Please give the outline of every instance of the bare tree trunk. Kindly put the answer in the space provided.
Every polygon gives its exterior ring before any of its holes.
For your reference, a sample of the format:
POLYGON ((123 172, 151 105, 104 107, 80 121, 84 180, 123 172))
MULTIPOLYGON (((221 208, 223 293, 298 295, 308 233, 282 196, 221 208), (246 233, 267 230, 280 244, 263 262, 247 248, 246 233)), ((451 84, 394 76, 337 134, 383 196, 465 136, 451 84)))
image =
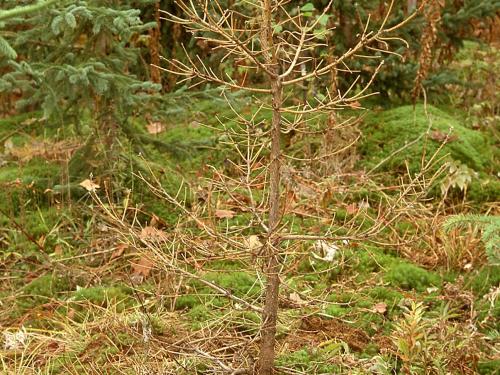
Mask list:
MULTIPOLYGON (((273 375, 274 367, 280 281, 282 246, 283 240, 297 240, 332 239, 331 237, 281 234, 279 228, 283 214, 280 200, 281 124, 283 113, 295 114, 298 119, 294 121, 292 128, 301 126, 302 116, 328 111, 341 106, 352 105, 366 96, 370 86, 383 65, 382 56, 376 56, 380 61, 369 82, 358 92, 340 93, 336 84, 335 68, 343 66, 362 49, 373 44, 386 43, 384 35, 404 25, 408 19, 387 28, 388 15, 384 17, 381 27, 374 31, 363 30, 353 45, 352 26, 347 13, 354 0, 342 0, 346 5, 340 13, 341 23, 347 41, 352 47, 342 55, 313 65, 310 72, 297 76, 297 69, 301 64, 310 60, 308 53, 314 59, 312 51, 324 48, 323 43, 317 41, 315 30, 317 23, 309 24, 299 16, 293 16, 283 8, 287 1, 269 0, 250 2, 253 6, 244 14, 221 5, 219 0, 200 2, 208 5, 201 10, 198 2, 187 0, 175 0, 180 7, 179 13, 166 12, 169 20, 186 28, 201 43, 210 44, 227 52, 227 56, 252 67, 264 76, 271 87, 238 84, 233 77, 222 77, 212 69, 204 64, 200 56, 185 63, 172 57, 167 71, 181 77, 182 81, 191 80, 194 86, 206 82, 232 89, 237 89, 269 95, 272 102, 271 145, 267 184, 269 188, 267 225, 262 225, 265 220, 258 212, 253 213, 267 233, 263 265, 266 282, 260 334, 260 353, 255 372, 261 375, 273 375), (284 87, 296 88, 329 73, 333 74, 332 79, 332 90, 326 93, 325 100, 306 102, 301 106, 283 101, 284 87), (272 27, 274 21, 289 25, 294 31, 290 43, 284 38, 274 37, 272 32, 281 33, 272 27), (258 27, 260 45, 254 41, 255 27, 258 27), (258 25, 247 23, 245 19, 250 19, 258 25)), ((260 154, 261 148, 252 144, 247 149, 249 157, 244 157, 242 169, 248 171, 248 177, 252 174, 255 156, 260 154)), ((250 126, 242 133, 248 138, 253 137, 253 131, 250 126)), ((233 246, 233 239, 221 235, 220 240, 233 246)), ((169 201, 185 207, 166 193, 169 201)), ((246 182, 251 196, 253 183, 246 182)), ((205 226, 205 230, 211 237, 215 233, 205 226)), ((334 115, 330 119, 330 125, 334 128, 335 120, 334 115)), ((233 142, 239 151, 239 143, 233 142)), ((254 124, 252 118, 248 124, 254 124)), ((183 208, 191 215, 190 210, 183 208)), ((396 0, 390 0, 393 5, 396 0)))
POLYGON ((342 6, 339 10, 339 14, 338 15, 339 19, 340 29, 344 37, 345 45, 346 48, 350 48, 353 47, 354 43, 352 24, 354 16, 353 14, 347 14, 345 10, 346 5, 344 4, 347 2, 350 6, 350 0, 343 2, 342 1, 342 6))
POLYGON ((157 25, 149 31, 150 37, 150 54, 151 58, 150 73, 150 78, 152 82, 161 84, 161 73, 158 67, 160 64, 160 29, 161 31, 160 22, 160 3, 161 2, 157 1, 154 6, 154 19, 157 25))
POLYGON ((410 14, 416 9, 417 5, 417 0, 407 0, 407 14, 410 14))
POLYGON ((280 239, 275 236, 280 220, 280 163, 281 149, 280 145, 281 127, 282 85, 279 75, 279 66, 273 41, 271 21, 272 14, 271 7, 271 0, 263 0, 263 22, 261 39, 262 47, 266 57, 266 63, 274 74, 271 78, 272 107, 273 111, 272 121, 270 165, 269 226, 269 240, 267 246, 265 273, 267 277, 267 282, 265 294, 265 303, 262 316, 260 351, 258 370, 260 375, 269 375, 273 374, 275 351, 275 342, 279 292, 279 255, 280 239))

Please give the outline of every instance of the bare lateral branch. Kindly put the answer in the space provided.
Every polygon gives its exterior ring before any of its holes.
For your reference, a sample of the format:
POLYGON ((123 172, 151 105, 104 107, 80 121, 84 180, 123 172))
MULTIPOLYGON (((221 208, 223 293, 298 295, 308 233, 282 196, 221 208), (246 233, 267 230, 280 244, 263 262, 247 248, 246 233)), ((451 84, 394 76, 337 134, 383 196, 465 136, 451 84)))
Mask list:
POLYGON ((172 271, 181 275, 198 281, 211 289, 251 310, 258 312, 262 312, 261 308, 252 304, 241 298, 236 296, 228 290, 220 286, 215 283, 205 279, 176 265, 173 259, 169 258, 162 249, 163 246, 168 245, 165 239, 152 241, 146 239, 136 230, 131 226, 123 221, 121 217, 115 211, 113 206, 106 205, 96 193, 95 191, 90 191, 89 193, 98 206, 103 209, 108 219, 112 221, 114 224, 119 226, 120 234, 129 234, 128 240, 131 241, 133 246, 138 247, 136 244, 137 241, 150 250, 155 254, 155 257, 161 260, 163 265, 172 271))
POLYGON ((394 4, 395 0, 391 0, 388 12, 386 14, 384 21, 379 29, 374 34, 371 32, 366 33, 366 28, 356 45, 341 56, 330 63, 319 69, 317 69, 303 76, 285 81, 283 81, 283 86, 287 86, 297 84, 309 79, 327 74, 333 68, 344 62, 351 57, 357 54, 357 52, 374 41, 380 41, 384 40, 383 36, 388 33, 396 30, 404 26, 418 14, 420 10, 415 11, 414 13, 396 25, 388 29, 384 28, 394 4))
MULTIPOLYGON (((231 11, 229 10, 224 11, 219 20, 213 19, 207 9, 204 10, 203 17, 196 11, 196 7, 192 2, 190 7, 186 5, 183 1, 177 1, 177 3, 186 14, 187 18, 182 18, 165 11, 161 11, 169 17, 165 19, 187 26, 196 26, 190 30, 193 35, 200 31, 208 32, 212 32, 223 38, 223 40, 202 38, 220 44, 225 48, 233 48, 252 61, 256 66, 264 71, 267 75, 272 77, 275 75, 265 64, 260 61, 254 51, 248 48, 245 43, 240 40, 234 33, 234 29, 230 26, 226 29, 220 25, 226 23, 231 11)), ((218 4, 216 0, 213 1, 218 4)))
MULTIPOLYGON (((201 82, 210 82, 218 84, 226 87, 232 89, 244 90, 249 92, 264 93, 268 94, 272 91, 269 89, 241 86, 231 82, 225 80, 220 78, 211 72, 204 73, 199 70, 194 66, 185 70, 173 70, 158 66, 159 69, 166 72, 177 75, 184 76, 183 80, 179 81, 179 83, 194 78, 200 78, 201 82)), ((161 58, 162 60, 166 60, 172 63, 174 60, 168 60, 162 57, 161 58)), ((176 63, 182 64, 179 60, 175 60, 175 64, 176 63)), ((189 86, 192 88, 200 83, 189 86)))

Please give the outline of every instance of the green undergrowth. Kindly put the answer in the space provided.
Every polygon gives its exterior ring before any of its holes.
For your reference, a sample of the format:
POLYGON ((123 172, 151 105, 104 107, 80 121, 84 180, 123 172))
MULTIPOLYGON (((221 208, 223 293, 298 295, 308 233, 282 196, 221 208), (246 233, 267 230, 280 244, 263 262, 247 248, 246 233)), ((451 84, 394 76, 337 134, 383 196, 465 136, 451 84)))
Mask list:
MULTIPOLYGON (((422 159, 428 161, 436 154, 435 160, 445 157, 441 162, 449 161, 458 166, 464 165, 469 169, 463 169, 463 173, 471 180, 468 187, 468 198, 476 202, 495 200, 498 195, 500 184, 494 176, 499 155, 491 141, 491 137, 486 137, 481 131, 472 129, 457 117, 435 107, 418 104, 414 107, 409 105, 371 114, 365 118, 363 128, 366 134, 370 134, 364 138, 359 147, 359 151, 362 157, 360 165, 368 170, 378 165, 378 171, 405 174, 408 166, 410 173, 414 174, 420 171, 422 159), (443 141, 449 135, 448 142, 442 146, 443 141)), ((461 177, 456 174, 450 176, 452 182, 458 182, 461 177)), ((436 164, 431 170, 435 171, 440 164, 436 164)))
MULTIPOLYGON (((175 304, 175 308, 180 311, 184 311, 193 328, 198 329, 202 327, 204 323, 210 320, 221 316, 231 304, 231 300, 215 291, 211 288, 198 280, 192 279, 188 284, 190 292, 176 298, 175 304)), ((203 279, 211 282, 223 288, 232 295, 247 300, 257 299, 261 293, 261 288, 256 276, 249 272, 242 269, 242 265, 238 262, 222 262, 219 261, 206 264, 206 268, 211 270, 200 275, 203 279)), ((240 312, 241 324, 238 324, 240 330, 256 330, 260 317, 254 313, 248 312, 249 313, 240 312)))
POLYGON ((485 361, 479 362, 478 367, 478 373, 481 375, 499 375, 500 373, 500 359, 494 359, 496 360, 485 361))
POLYGON ((291 353, 279 355, 276 361, 278 366, 282 366, 303 372, 314 374, 337 373, 340 371, 338 365, 329 364, 329 359, 333 355, 341 354, 345 348, 340 342, 330 348, 328 347, 321 350, 316 350, 309 348, 300 349, 291 353))
MULTIPOLYGON (((43 128, 38 121, 42 116, 42 112, 38 111, 36 112, 25 112, 20 114, 14 115, 4 118, 0 118, 0 138, 5 142, 10 136, 14 136, 20 133, 31 133, 42 130, 43 128)), ((44 134, 39 132, 38 132, 38 134, 44 134)), ((1 143, 0 146, 4 146, 1 143)))
POLYGON ((447 135, 450 131, 450 141, 444 145, 441 155, 449 154, 452 159, 466 164, 477 171, 488 171, 493 153, 493 149, 488 140, 478 131, 470 129, 457 119, 447 113, 432 106, 426 108, 419 103, 415 108, 411 106, 404 106, 374 114, 365 119, 365 127, 370 136, 365 138, 361 146, 360 151, 366 158, 363 162, 366 167, 374 166, 395 151, 426 133, 430 127, 431 136, 429 140, 424 137, 412 146, 391 158, 382 166, 382 170, 394 170, 405 171, 405 162, 409 162, 409 170, 414 173, 419 171, 423 150, 430 157, 440 148, 439 137, 447 135), (434 139, 431 137, 434 132, 434 139))
POLYGON ((71 290, 72 286, 71 280, 67 275, 56 272, 50 274, 46 274, 38 277, 27 284, 22 290, 22 295, 16 300, 19 307, 26 310, 48 303, 52 301, 56 301, 62 297, 64 292, 71 290))
POLYGON ((476 270, 469 274, 466 278, 466 287, 471 289, 477 296, 482 296, 490 291, 492 288, 500 286, 500 266, 496 265, 486 265, 480 269, 476 270))
MULTIPOLYGON (((96 321, 107 314, 124 314, 131 310, 143 311, 136 293, 148 295, 144 300, 153 323, 153 333, 173 340, 168 334, 181 327, 153 319, 158 306, 180 319, 190 334, 203 328, 223 323, 225 327, 246 335, 258 336, 262 317, 196 279, 184 279, 174 297, 169 289, 163 296, 159 273, 153 271, 135 291, 123 281, 132 249, 112 260, 112 243, 99 243, 100 237, 111 237, 110 232, 93 232, 99 220, 76 204, 79 200, 88 206, 91 202, 86 192, 73 196, 72 209, 62 209, 61 195, 50 195, 44 191, 62 183, 60 165, 37 158, 24 163, 9 160, 0 167, 0 207, 12 217, 0 215, 0 258, 7 263, 12 291, 0 293, 0 298, 16 295, 8 325, 21 322, 27 326, 60 329, 53 322, 59 315, 79 324, 96 321), (36 241, 43 245, 44 252, 13 224, 12 218, 36 241), (93 249, 106 253, 93 256, 93 249)), ((429 316, 436 315, 448 302, 440 300, 447 283, 454 283, 458 277, 438 268, 429 270, 404 258, 394 250, 364 243, 342 246, 333 262, 322 261, 304 252, 314 245, 312 241, 301 244, 302 255, 282 257, 287 270, 280 298, 279 340, 286 340, 291 332, 296 333, 302 317, 318 315, 325 319, 334 319, 371 337, 392 335, 410 300, 424 302, 429 316), (292 297, 293 290, 312 299, 304 304, 292 297)), ((193 223, 174 228, 178 221, 185 219, 185 214, 169 203, 153 195, 135 174, 140 173, 147 178, 151 168, 167 192, 175 196, 183 182, 193 190, 180 194, 189 209, 203 200, 204 177, 210 176, 209 163, 226 169, 224 161, 235 157, 223 143, 227 140, 217 132, 202 125, 219 126, 217 116, 230 127, 235 127, 234 115, 221 100, 210 98, 196 103, 191 111, 179 111, 168 118, 158 118, 167 127, 165 132, 151 136, 144 129, 144 119, 132 123, 134 129, 142 127, 142 133, 167 144, 176 144, 179 153, 175 155, 150 145, 143 146, 146 153, 139 155, 131 144, 124 142, 121 154, 108 173, 116 187, 111 197, 120 205, 125 201, 124 189, 131 189, 129 208, 138 207, 137 220, 147 226, 153 214, 159 216, 162 230, 169 234, 175 230, 199 231, 193 223)), ((494 151, 481 133, 468 128, 457 119, 434 107, 428 107, 434 130, 439 137, 453 125, 452 140, 442 150, 452 159, 466 164, 480 174, 468 191, 479 200, 489 200, 494 193, 493 183, 482 185, 491 176, 494 151)), ((428 120, 419 104, 415 113, 410 105, 367 116, 365 123, 370 139, 366 138, 361 146, 363 167, 370 169, 395 150, 427 130, 428 120)), ((342 357, 371 359, 383 350, 374 340, 360 353, 353 354, 347 343, 334 339, 323 346, 294 349, 279 355, 277 365, 308 373, 340 373, 348 371, 331 362, 342 357)), ((234 296, 261 307, 263 290, 254 268, 262 264, 224 260, 201 263, 202 269, 194 271, 197 276, 218 285, 234 296)), ((101 366, 110 358, 129 357, 140 339, 125 332, 93 333, 83 339, 74 354, 58 357, 52 365, 55 372, 66 370, 82 357, 101 366)), ((478 321, 486 321, 480 332, 494 331, 500 312, 499 302, 489 300, 489 293, 500 284, 500 270, 492 265, 464 273, 464 291, 472 291, 478 321)), ((336 195, 326 206, 335 209, 334 228, 313 218, 288 213, 282 222, 293 233, 317 233, 332 229, 345 234, 344 224, 353 219, 345 205, 363 200, 381 202, 377 189, 364 188, 344 195, 340 206, 336 195)), ((412 172, 418 171, 424 139, 381 166, 382 171, 403 172, 406 160, 412 172)), ((236 211, 233 218, 215 220, 220 229, 247 224, 253 219, 248 212, 236 211)), ((407 219, 394 224, 400 234, 416 230, 418 222, 407 219)), ((496 363, 484 361, 479 364, 479 373, 490 374, 496 363)), ((439 147, 439 142, 428 138, 425 144, 427 156, 439 147)), ((373 222, 361 214, 354 220, 357 225, 371 226, 373 222)), ((239 110, 249 112, 255 104, 246 98, 239 110)), ((294 144, 287 151, 301 153, 303 144, 294 144)), ((242 235, 262 233, 255 225, 242 235)), ((269 112, 257 116, 257 121, 269 120, 269 112)), ((23 120, 15 120, 9 127, 13 130, 23 120)), ((258 190, 255 197, 265 198, 265 192, 258 190)), ((365 214, 374 217, 376 213, 371 207, 365 214)), ((318 138, 305 141, 318 145, 318 138)))

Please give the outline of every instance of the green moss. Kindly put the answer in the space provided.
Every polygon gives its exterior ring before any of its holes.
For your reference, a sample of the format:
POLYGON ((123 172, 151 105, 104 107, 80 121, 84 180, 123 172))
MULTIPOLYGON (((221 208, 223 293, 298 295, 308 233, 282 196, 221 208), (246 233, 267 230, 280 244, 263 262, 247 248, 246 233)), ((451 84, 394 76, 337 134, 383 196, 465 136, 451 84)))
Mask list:
POLYGON ((323 373, 338 373, 338 367, 332 364, 328 364, 328 355, 323 355, 322 351, 311 351, 307 349, 302 349, 294 352, 279 355, 276 360, 278 366, 282 366, 303 372, 316 374, 323 373))
MULTIPOLYGON (((397 150, 426 132, 431 121, 432 125, 431 132, 437 132, 439 136, 447 134, 451 127, 453 140, 447 143, 440 152, 441 156, 449 154, 452 159, 462 162, 477 171, 488 171, 492 157, 492 148, 486 138, 479 132, 468 128, 457 119, 442 111, 432 106, 417 105, 415 109, 410 105, 400 107, 368 116, 365 122, 366 132, 369 136, 361 143, 360 152, 364 156, 363 165, 369 168, 374 166, 397 150)), ((401 152, 395 155, 382 166, 381 170, 390 171, 394 170, 405 171, 405 162, 408 161, 411 172, 419 172, 423 149, 429 157, 440 148, 441 141, 432 139, 423 139, 401 152)))
POLYGON ((366 276, 370 273, 377 272, 388 268, 394 263, 399 261, 399 259, 391 255, 386 253, 381 249, 376 248, 372 247, 365 247, 365 248, 352 251, 349 255, 352 258, 353 268, 360 273, 360 276, 366 276))
MULTIPOLYGON (((56 184, 60 182, 60 166, 39 158, 36 158, 23 165, 11 164, 0 168, 0 206, 6 212, 17 218, 26 211, 38 206, 45 207, 50 203, 50 195, 45 193, 46 189, 50 189, 56 184)), ((5 219, 0 214, 0 221, 5 219)))
POLYGON ((414 289, 420 292, 425 291, 427 287, 440 286, 441 284, 441 280, 439 276, 429 271, 409 263, 402 262, 392 266, 388 272, 384 276, 384 280, 393 286, 408 290, 414 289))
POLYGON ((400 300, 404 297, 401 293, 395 290, 384 287, 378 286, 369 290, 369 294, 375 301, 380 302, 384 302, 390 307, 398 304, 400 300))
POLYGON ((363 357, 370 358, 371 358, 379 353, 379 347, 374 343, 369 343, 369 344, 365 346, 363 353, 363 357))
POLYGON ((257 296, 260 292, 260 285, 255 281, 257 281, 256 277, 242 271, 237 271, 233 272, 210 272, 205 275, 205 279, 211 281, 228 290, 235 295, 239 297, 248 296, 257 296))
POLYGON ((413 222, 402 220, 400 220, 395 223, 394 222, 394 227, 398 232, 403 234, 406 233, 414 233, 415 229, 415 223, 413 222))
POLYGON ((225 260, 222 260, 218 261, 212 261, 205 265, 204 269, 209 270, 214 270, 215 272, 226 271, 241 271, 241 270, 246 268, 245 264, 239 261, 225 260))
POLYGON ((99 347, 99 350, 95 353, 95 357, 94 357, 97 364, 103 365, 110 362, 110 358, 114 357, 120 353, 120 349, 117 347, 112 345, 108 345, 110 346, 99 347))
POLYGON ((79 363, 79 359, 75 353, 67 353, 67 352, 63 354, 54 358, 48 363, 46 368, 47 374, 52 374, 75 373, 79 373, 84 374, 87 372, 84 368, 83 364, 79 363))
POLYGON ((181 295, 183 296, 179 296, 176 300, 175 307, 177 310, 188 309, 192 308, 201 303, 199 297, 194 295, 181 295))
POLYGON ((113 343, 119 347, 129 347, 133 345, 138 342, 137 338, 124 332, 119 332, 121 333, 118 333, 112 337, 113 343))
POLYGON ((339 293, 332 293, 328 296, 327 300, 330 302, 333 302, 345 304, 354 304, 358 297, 358 296, 352 293, 346 292, 343 292, 339 293))
POLYGON ((325 313, 331 316, 336 317, 341 317, 348 313, 349 311, 349 309, 336 305, 330 305, 325 309, 325 313))
MULTIPOLYGON (((357 328, 359 328, 364 331, 369 335, 373 335, 381 330, 384 326, 386 322, 385 318, 382 314, 368 311, 365 310, 356 320, 354 324, 357 328)), ((374 306, 371 304, 370 308, 374 306)))
POLYGON ((370 309, 374 306, 375 302, 371 297, 367 296, 361 296, 356 303, 356 308, 361 309, 370 309))
POLYGON ((500 373, 500 361, 498 358, 497 360, 483 361, 478 363, 478 373, 482 375, 499 375, 500 373))
POLYGON ((67 291, 71 290, 71 281, 69 277, 55 272, 54 273, 41 276, 32 281, 23 288, 24 295, 16 300, 18 305, 23 308, 31 308, 48 302, 52 299, 57 299, 61 298, 61 293, 67 291))
POLYGON ((122 286, 114 286, 110 287, 100 286, 96 286, 92 287, 79 289, 73 293, 72 300, 77 302, 86 301, 99 306, 109 306, 109 304, 116 304, 118 311, 122 310, 131 302, 130 297, 130 288, 122 286))
POLYGON ((15 130, 25 121, 32 118, 40 118, 43 114, 39 111, 34 112, 26 112, 21 114, 15 115, 10 116, 6 118, 0 118, 0 135, 4 132, 9 133, 13 130, 15 130))
POLYGON ((477 272, 472 273, 468 276, 466 285, 470 287, 476 295, 481 296, 488 292, 491 288, 500 285, 500 266, 495 266, 491 265, 484 267, 477 272))
POLYGON ((497 298, 492 306, 490 302, 482 298, 476 305, 476 309, 478 313, 477 317, 478 321, 482 321, 486 319, 490 319, 490 323, 491 322, 498 327, 498 322, 500 322, 500 299, 497 298))
POLYGON ((473 179, 473 182, 468 186, 467 195, 468 199, 474 202, 485 202, 496 201, 498 198, 500 190, 500 182, 497 177, 493 176, 489 176, 484 173, 479 173, 478 179, 473 179))
POLYGON ((154 314, 150 314, 148 319, 152 327, 152 333, 156 335, 170 334, 173 335, 177 332, 177 327, 173 325, 168 324, 159 316, 154 314))
POLYGON ((194 329, 198 329, 202 327, 203 323, 213 318, 214 314, 213 309, 212 309, 205 305, 197 305, 192 308, 187 314, 187 316, 191 322, 191 324, 194 329))
POLYGON ((34 184, 31 188, 36 188, 45 189, 50 187, 59 181, 60 181, 60 167, 56 164, 41 158, 34 158, 25 164, 13 165, 6 167, 0 168, 0 181, 7 182, 12 182, 18 180, 23 184, 28 185, 34 183, 34 184))
POLYGON ((261 321, 261 317, 258 313, 251 311, 236 311, 234 315, 236 326, 238 330, 247 334, 258 334, 260 329, 261 321))

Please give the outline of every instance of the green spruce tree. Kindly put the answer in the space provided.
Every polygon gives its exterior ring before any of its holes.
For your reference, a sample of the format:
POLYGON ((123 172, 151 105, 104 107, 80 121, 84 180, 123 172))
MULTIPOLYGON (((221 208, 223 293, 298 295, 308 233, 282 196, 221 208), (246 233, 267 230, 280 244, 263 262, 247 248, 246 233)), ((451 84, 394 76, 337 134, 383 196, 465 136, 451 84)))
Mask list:
POLYGON ((155 0, 128 1, 100 0, 76 1, 49 1, 19 7, 16 0, 4 1, 4 8, 11 7, 1 13, 0 18, 9 19, 2 29, 3 45, 8 45, 1 64, 0 93, 19 92, 21 97, 16 103, 18 110, 42 108, 44 118, 64 129, 68 129, 87 139, 87 144, 76 154, 71 166, 72 178, 78 178, 96 168, 96 161, 83 162, 87 158, 96 154, 96 143, 105 144, 104 150, 110 150, 116 139, 122 134, 137 145, 146 139, 130 125, 130 117, 146 110, 160 88, 157 84, 147 81, 145 72, 149 69, 148 63, 141 58, 140 45, 147 46, 148 30, 156 26, 156 22, 141 19, 141 10, 152 6, 155 0))

